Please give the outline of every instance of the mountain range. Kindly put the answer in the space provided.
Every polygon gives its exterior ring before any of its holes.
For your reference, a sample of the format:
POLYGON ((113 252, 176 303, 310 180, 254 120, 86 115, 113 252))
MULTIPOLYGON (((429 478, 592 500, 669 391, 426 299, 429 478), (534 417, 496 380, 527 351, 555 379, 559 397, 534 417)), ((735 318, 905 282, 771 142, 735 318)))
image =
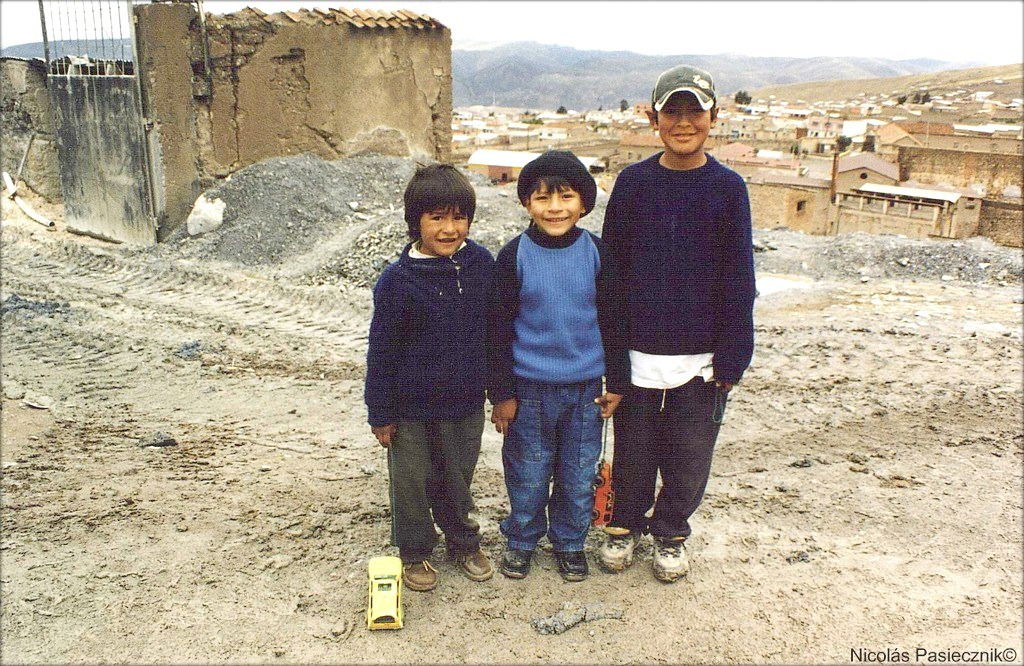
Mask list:
MULTIPOLYGON (((647 101, 654 81, 662 71, 685 61, 713 73, 719 95, 730 95, 739 90, 750 91, 767 87, 817 81, 865 79, 902 76, 978 66, 972 62, 950 62, 931 59, 895 60, 864 57, 818 57, 810 58, 762 57, 732 54, 652 56, 625 51, 583 50, 533 42, 511 42, 487 48, 467 44, 466 49, 454 48, 452 53, 453 97, 454 106, 482 104, 540 109, 554 109, 560 106, 579 110, 617 107, 623 98, 630 104, 647 101)), ((42 42, 4 48, 1 55, 25 58, 43 57, 42 42)), ((93 49, 92 41, 84 40, 80 43, 69 42, 67 50, 78 52, 84 42, 86 49, 93 49)), ((51 42, 51 55, 66 52, 61 42, 51 42)), ((130 54, 130 42, 125 41, 125 53, 130 54)), ((112 45, 109 39, 104 45, 109 53, 112 45)))
POLYGON ((902 76, 976 66, 975 62, 950 62, 931 59, 895 60, 865 57, 817 57, 811 58, 761 57, 732 54, 652 56, 625 51, 582 50, 532 42, 512 42, 489 49, 453 50, 452 59, 454 105, 461 106, 477 104, 550 109, 562 106, 578 110, 617 107, 622 98, 631 103, 648 101, 653 83, 662 71, 683 62, 705 69, 714 75, 717 90, 720 95, 730 95, 739 90, 749 91, 770 86, 826 80, 844 80, 902 76))

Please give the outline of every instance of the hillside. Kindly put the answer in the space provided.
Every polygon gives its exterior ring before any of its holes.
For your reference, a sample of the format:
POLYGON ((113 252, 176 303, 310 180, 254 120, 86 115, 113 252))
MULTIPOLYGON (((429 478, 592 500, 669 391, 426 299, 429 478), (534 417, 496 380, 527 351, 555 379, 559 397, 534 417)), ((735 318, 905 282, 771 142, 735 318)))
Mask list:
POLYGON ((622 98, 632 103, 647 100, 653 82, 662 71, 684 61, 713 72, 719 92, 728 95, 740 89, 750 90, 767 86, 828 79, 859 79, 928 73, 957 67, 956 63, 925 59, 898 61, 876 58, 842 57, 789 58, 748 56, 735 54, 650 56, 624 51, 586 51, 531 42, 516 42, 485 50, 454 50, 452 54, 453 96, 455 105, 490 104, 538 108, 555 108, 560 105, 582 110, 617 105, 622 98))
POLYGON ((1024 69, 1021 64, 1010 64, 914 74, 901 76, 851 80, 836 80, 809 82, 789 85, 763 87, 750 91, 754 98, 766 99, 773 94, 777 99, 794 100, 803 100, 808 102, 851 99, 860 94, 873 95, 912 92, 916 90, 926 90, 932 93, 962 89, 971 92, 978 90, 992 90, 997 99, 1005 100, 1023 97, 1022 76, 1024 69), (996 84, 994 79, 1001 79, 1004 83, 996 84))

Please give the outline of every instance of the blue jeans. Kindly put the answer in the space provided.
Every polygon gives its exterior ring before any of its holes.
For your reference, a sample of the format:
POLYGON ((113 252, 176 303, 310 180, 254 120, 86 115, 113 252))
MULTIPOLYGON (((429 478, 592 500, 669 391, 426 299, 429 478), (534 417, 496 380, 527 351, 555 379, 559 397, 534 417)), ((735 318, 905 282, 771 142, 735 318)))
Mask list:
POLYGON ((582 551, 590 524, 593 505, 593 483, 601 449, 602 423, 599 406, 593 402, 601 393, 601 378, 570 384, 548 384, 517 378, 518 411, 504 442, 502 452, 506 484, 511 506, 510 514, 499 526, 511 549, 532 550, 545 533, 556 552, 582 551))

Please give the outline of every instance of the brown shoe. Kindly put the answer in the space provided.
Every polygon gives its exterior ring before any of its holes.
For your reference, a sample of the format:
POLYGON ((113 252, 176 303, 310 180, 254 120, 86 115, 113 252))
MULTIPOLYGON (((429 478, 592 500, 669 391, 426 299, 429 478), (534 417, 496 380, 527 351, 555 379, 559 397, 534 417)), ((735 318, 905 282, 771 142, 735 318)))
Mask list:
POLYGON ((475 552, 460 554, 454 558, 466 576, 473 581, 480 582, 490 579, 493 575, 493 568, 486 554, 478 548, 475 552))
POLYGON ((427 560, 415 563, 407 563, 403 565, 403 581, 405 585, 409 590, 426 592, 434 589, 437 583, 437 572, 427 560))

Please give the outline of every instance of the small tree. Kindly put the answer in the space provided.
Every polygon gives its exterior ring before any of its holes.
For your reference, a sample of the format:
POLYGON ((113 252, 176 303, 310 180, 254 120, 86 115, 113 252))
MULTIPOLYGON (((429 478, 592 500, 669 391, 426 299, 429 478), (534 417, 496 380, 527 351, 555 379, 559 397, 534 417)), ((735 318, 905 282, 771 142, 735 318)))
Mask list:
POLYGON ((925 103, 929 101, 930 101, 931 97, 929 93, 926 90, 921 97, 921 103, 925 103))
POLYGON ((908 98, 908 96, 906 95, 902 95, 897 98, 897 102, 900 106, 901 105, 905 104, 908 98))
POLYGON ((557 110, 556 111, 557 114, 567 114, 567 110, 565 106, 559 106, 557 110))
POLYGON ((748 92, 744 90, 740 90, 735 93, 734 98, 735 103, 741 105, 749 104, 752 100, 752 96, 748 92))
POLYGON ((620 112, 625 112, 628 108, 629 105, 627 100, 626 99, 622 99, 619 104, 620 108, 620 112))
POLYGON ((842 152, 846 150, 852 143, 852 138, 847 136, 840 136, 837 140, 836 147, 838 152, 842 152))

